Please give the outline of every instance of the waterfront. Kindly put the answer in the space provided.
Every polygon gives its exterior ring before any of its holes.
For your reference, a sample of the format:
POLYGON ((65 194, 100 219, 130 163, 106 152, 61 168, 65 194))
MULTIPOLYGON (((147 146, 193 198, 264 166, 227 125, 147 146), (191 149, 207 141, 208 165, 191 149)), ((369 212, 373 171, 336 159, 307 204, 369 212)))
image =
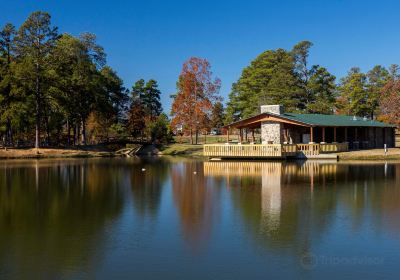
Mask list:
POLYGON ((168 158, 129 159, 106 159, 28 160, 1 161, 0 169, 0 278, 5 279, 162 279, 290 279, 296 278, 323 279, 396 279, 400 272, 398 261, 400 254, 400 163, 371 162, 367 163, 307 162, 206 162, 188 159, 168 158))

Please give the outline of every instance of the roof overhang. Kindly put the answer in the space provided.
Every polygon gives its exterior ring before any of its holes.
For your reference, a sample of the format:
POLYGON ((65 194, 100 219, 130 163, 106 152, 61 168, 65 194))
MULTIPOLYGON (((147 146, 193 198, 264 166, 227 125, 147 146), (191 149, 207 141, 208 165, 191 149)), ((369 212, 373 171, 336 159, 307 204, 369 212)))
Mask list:
POLYGON ((224 126, 223 128, 256 128, 260 127, 262 122, 277 122, 284 123, 301 126, 306 127, 314 127, 315 125, 293 120, 280 115, 269 113, 263 113, 249 118, 237 121, 224 126))

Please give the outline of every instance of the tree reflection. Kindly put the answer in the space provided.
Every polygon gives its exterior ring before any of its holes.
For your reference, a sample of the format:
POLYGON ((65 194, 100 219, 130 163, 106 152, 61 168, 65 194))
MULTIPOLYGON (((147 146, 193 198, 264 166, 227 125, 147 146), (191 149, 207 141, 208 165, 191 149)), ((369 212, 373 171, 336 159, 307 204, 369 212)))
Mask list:
POLYGON ((135 165, 131 167, 130 175, 131 181, 131 188, 134 206, 138 214, 142 216, 149 216, 154 217, 157 215, 160 204, 162 192, 162 187, 168 175, 169 164, 163 160, 157 159, 143 159, 140 164, 135 165))
POLYGON ((120 170, 113 168, 107 164, 95 164, 83 161, 58 162, 40 161, 29 161, 20 165, 4 164, 0 170, 0 262, 9 268, 14 268, 9 274, 25 279, 34 276, 41 279, 54 279, 69 276, 82 266, 89 266, 98 261, 99 245, 104 243, 104 230, 121 212, 124 196, 121 189, 123 175, 120 170))
POLYGON ((218 196, 218 186, 211 182, 207 181, 203 173, 203 162, 188 162, 175 163, 172 168, 171 175, 173 195, 174 201, 179 213, 184 238, 192 249, 196 251, 202 246, 210 234, 213 220, 217 212, 218 196))

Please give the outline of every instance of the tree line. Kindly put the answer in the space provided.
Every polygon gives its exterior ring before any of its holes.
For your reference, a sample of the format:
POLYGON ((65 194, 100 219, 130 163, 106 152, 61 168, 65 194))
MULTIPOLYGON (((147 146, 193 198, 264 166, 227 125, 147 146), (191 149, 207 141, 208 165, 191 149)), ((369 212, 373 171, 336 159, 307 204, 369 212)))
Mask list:
POLYGON ((174 100, 172 107, 172 127, 192 136, 193 132, 197 136, 191 143, 197 143, 197 137, 199 132, 207 133, 212 128, 217 128, 229 123, 258 114, 261 105, 272 104, 279 104, 284 105, 286 111, 291 112, 319 114, 345 114, 376 119, 400 125, 400 83, 399 66, 394 64, 386 68, 380 65, 374 67, 366 73, 362 73, 360 68, 354 67, 337 84, 336 79, 325 67, 318 65, 310 65, 309 60, 310 50, 313 44, 308 41, 302 41, 295 45, 290 51, 282 49, 265 51, 253 60, 250 65, 244 68, 239 79, 232 86, 226 109, 222 106, 219 90, 221 82, 218 78, 213 78, 210 64, 207 60, 199 58, 192 58, 185 62, 178 80, 177 87, 178 93, 172 96, 174 100))
POLYGON ((309 64, 309 56, 312 43, 308 41, 299 42, 291 50, 277 49, 263 52, 244 68, 239 79, 233 83, 225 109, 220 94, 221 80, 215 76, 207 59, 192 57, 185 61, 177 81, 177 91, 172 96, 171 120, 163 111, 157 81, 140 79, 129 89, 125 88, 122 80, 106 62, 106 53, 98 43, 94 34, 86 33, 76 36, 67 33, 59 34, 58 29, 51 24, 51 16, 45 12, 38 11, 31 14, 18 29, 8 22, 0 32, 0 135, 5 145, 21 144, 35 146, 68 146, 102 142, 114 137, 118 139, 130 137, 141 141, 170 142, 173 134, 190 135, 191 143, 197 143, 199 134, 208 134, 211 130, 220 128, 225 124, 258 114, 260 106, 266 104, 283 104, 288 112, 331 114, 345 114, 377 119, 400 125, 400 81, 399 66, 394 64, 386 68, 379 65, 364 73, 358 68, 352 68, 345 77, 336 82, 336 78, 324 66, 309 64))
POLYGON ((233 84, 227 106, 225 122, 227 123, 258 114, 260 105, 267 104, 283 104, 288 112, 328 114, 345 114, 384 120, 390 122, 400 124, 399 116, 395 108, 399 106, 400 93, 399 88, 399 66, 394 64, 386 68, 380 65, 374 67, 366 73, 362 73, 359 67, 351 68, 345 77, 336 84, 336 77, 329 72, 325 67, 318 65, 310 65, 308 57, 313 44, 308 41, 302 41, 297 44, 289 51, 283 49, 269 50, 262 53, 243 70, 240 78, 233 84))
POLYGON ((106 55, 104 49, 97 43, 95 34, 86 33, 76 36, 67 33, 59 34, 58 29, 51 24, 51 15, 45 12, 38 11, 31 14, 18 29, 9 22, 0 30, 0 134, 5 145, 13 145, 21 143, 32 146, 34 138, 34 147, 54 145, 84 145, 89 141, 105 139, 111 136, 136 136, 139 132, 144 139, 163 137, 169 133, 168 118, 163 114, 157 82, 151 79, 145 84, 144 80, 137 81, 131 91, 125 88, 122 80, 112 68, 106 64, 106 55), (135 110, 139 110, 142 123, 137 123, 135 110))

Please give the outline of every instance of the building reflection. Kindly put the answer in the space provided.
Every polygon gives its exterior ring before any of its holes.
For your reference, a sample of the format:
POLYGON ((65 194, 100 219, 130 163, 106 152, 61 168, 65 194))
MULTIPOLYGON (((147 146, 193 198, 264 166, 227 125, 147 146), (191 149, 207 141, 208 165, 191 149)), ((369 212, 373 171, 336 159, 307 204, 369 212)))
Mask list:
POLYGON ((124 197, 122 186, 124 179, 122 171, 107 164, 92 164, 85 161, 67 161, 28 161, 21 163, 2 163, 0 171, 0 271, 3 263, 7 268, 14 267, 16 271, 6 271, 17 278, 26 279, 33 277, 41 279, 80 278, 74 273, 84 267, 90 267, 98 264, 105 241, 107 228, 114 219, 119 216, 123 207, 124 197))
POLYGON ((250 235, 258 245, 283 252, 282 248, 299 256, 310 252, 311 248, 320 241, 337 220, 337 212, 345 211, 355 232, 362 230, 369 214, 377 224, 375 228, 378 232, 382 227, 382 223, 386 223, 385 228, 395 227, 398 234, 398 219, 393 219, 400 214, 400 205, 396 202, 400 201, 399 167, 382 163, 371 163, 367 165, 315 161, 297 162, 204 162, 204 175, 211 178, 224 178, 227 188, 231 193, 232 201, 235 209, 242 218, 250 235))

